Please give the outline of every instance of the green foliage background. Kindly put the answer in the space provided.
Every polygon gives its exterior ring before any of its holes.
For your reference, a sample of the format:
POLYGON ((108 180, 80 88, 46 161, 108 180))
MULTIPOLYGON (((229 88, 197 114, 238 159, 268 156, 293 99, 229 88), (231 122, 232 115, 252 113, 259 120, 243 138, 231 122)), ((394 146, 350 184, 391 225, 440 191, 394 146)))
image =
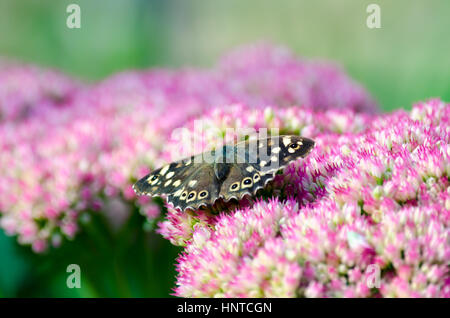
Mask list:
MULTIPOLYGON (((98 80, 123 70, 153 67, 210 66, 225 52, 241 44, 267 41, 288 46, 300 56, 332 59, 341 64, 353 78, 362 83, 375 97, 383 110, 388 111, 398 108, 410 108, 413 102, 436 96, 450 102, 450 18, 450 1, 444 0, 413 1, 407 0, 339 0, 310 1, 306 0, 148 0, 0 0, 0 55, 56 68, 88 81, 98 80), (66 6, 75 2, 81 6, 81 29, 67 29, 66 24, 66 6), (366 6, 374 2, 381 6, 381 29, 367 29, 366 24, 366 6)), ((120 231, 114 231, 100 215, 95 215, 73 242, 67 242, 60 248, 43 255, 33 255, 28 247, 19 246, 15 239, 0 233, 0 297, 167 297, 174 284, 174 261, 179 250, 153 232, 138 213, 134 213, 120 231), (82 289, 67 289, 65 282, 67 275, 65 268, 71 263, 80 264, 82 271, 82 289)))

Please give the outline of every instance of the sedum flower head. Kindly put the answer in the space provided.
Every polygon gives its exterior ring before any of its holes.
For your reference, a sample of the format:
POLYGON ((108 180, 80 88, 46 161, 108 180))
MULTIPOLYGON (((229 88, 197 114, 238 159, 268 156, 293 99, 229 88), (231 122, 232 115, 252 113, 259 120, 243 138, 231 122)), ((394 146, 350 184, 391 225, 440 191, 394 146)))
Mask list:
MULTIPOLYGON (((178 261, 178 277, 175 295, 186 297, 397 297, 448 297, 450 292, 448 266, 450 261, 449 230, 450 221, 449 158, 449 123, 450 105, 437 100, 416 104, 410 113, 401 111, 364 120, 366 127, 341 126, 349 130, 337 132, 334 125, 322 125, 327 113, 313 114, 317 127, 312 136, 316 142, 316 147, 307 158, 292 163, 274 181, 271 199, 260 198, 254 205, 219 215, 213 222, 199 222, 185 234, 183 241, 186 247, 178 261)), ((286 109, 272 109, 272 118, 281 118, 286 109)), ((240 110, 242 118, 249 118, 253 110, 240 110)), ((256 118, 264 118, 262 110, 256 118)), ((283 119, 276 122, 283 127, 283 119)))

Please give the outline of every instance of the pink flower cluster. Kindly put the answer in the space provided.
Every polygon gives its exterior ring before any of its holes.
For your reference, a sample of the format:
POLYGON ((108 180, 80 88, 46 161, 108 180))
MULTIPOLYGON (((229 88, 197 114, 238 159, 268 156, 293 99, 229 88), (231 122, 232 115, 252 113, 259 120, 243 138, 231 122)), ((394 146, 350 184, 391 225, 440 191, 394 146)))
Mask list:
POLYGON ((367 113, 376 113, 376 107, 370 96, 335 65, 298 59, 286 50, 263 45, 240 49, 227 56, 216 66, 210 69, 155 70, 126 72, 115 75, 99 83, 83 84, 55 71, 0 60, 0 225, 9 235, 17 235, 20 244, 30 244, 35 252, 43 252, 50 246, 57 246, 66 238, 73 239, 89 212, 98 211, 107 215, 113 223, 137 207, 145 215, 151 218, 159 216, 159 208, 147 197, 136 197, 130 185, 150 170, 164 164, 166 149, 173 129, 217 106, 240 102, 260 109, 268 105, 317 105, 317 109, 346 109, 367 113))
POLYGON ((339 67, 328 62, 318 60, 310 61, 299 59, 293 55, 290 51, 283 47, 273 48, 263 45, 246 47, 235 51, 224 57, 215 76, 221 80, 221 85, 227 95, 236 95, 230 100, 239 103, 244 103, 249 106, 268 105, 285 106, 300 105, 318 110, 337 109, 350 109, 357 112, 376 113, 377 109, 374 102, 368 98, 364 89, 349 79, 339 67))
POLYGON ((187 297, 206 296, 247 297, 450 297, 450 186, 450 129, 450 105, 436 99, 416 104, 410 112, 398 111, 391 114, 379 114, 371 97, 337 67, 328 63, 300 60, 286 50, 264 46, 242 48, 226 56, 212 69, 155 70, 121 73, 93 85, 84 84, 56 72, 32 66, 0 62, 0 225, 8 234, 17 235, 20 244, 29 244, 35 252, 43 252, 50 246, 57 246, 66 238, 73 239, 90 212, 104 213, 116 225, 136 208, 150 219, 159 217, 159 207, 148 197, 136 197, 130 185, 149 171, 177 157, 185 145, 171 133, 178 127, 184 127, 198 144, 193 144, 191 149, 207 149, 223 137, 229 127, 238 132, 245 128, 278 128, 280 134, 298 134, 314 139, 317 145, 307 158, 292 163, 253 201, 242 202, 234 211, 182 213, 169 206, 166 219, 160 223, 158 231, 174 244, 185 247, 177 262, 178 277, 175 295, 187 297), (195 120, 201 120, 205 131, 196 131, 195 120), (212 131, 205 139, 194 138, 212 131))
POLYGON ((0 122, 18 121, 47 111, 56 108, 63 108, 71 99, 82 86, 80 83, 61 74, 55 71, 43 69, 32 65, 23 65, 12 62, 4 61, 0 59, 0 122))
POLYGON ((275 180, 268 193, 260 196, 254 205, 240 207, 234 211, 213 216, 201 211, 188 214, 169 209, 167 220, 161 223, 159 231, 174 244, 185 246, 185 251, 178 257, 176 295, 188 297, 450 297, 450 144, 450 104, 435 99, 413 105, 411 112, 399 111, 389 114, 374 116, 339 110, 314 111, 297 108, 271 108, 259 110, 237 106, 224 110, 212 110, 202 119, 222 129, 232 124, 256 127, 278 127, 283 132, 298 132, 316 140, 316 147, 307 158, 292 163, 275 180), (228 120, 238 117, 237 122, 228 120))

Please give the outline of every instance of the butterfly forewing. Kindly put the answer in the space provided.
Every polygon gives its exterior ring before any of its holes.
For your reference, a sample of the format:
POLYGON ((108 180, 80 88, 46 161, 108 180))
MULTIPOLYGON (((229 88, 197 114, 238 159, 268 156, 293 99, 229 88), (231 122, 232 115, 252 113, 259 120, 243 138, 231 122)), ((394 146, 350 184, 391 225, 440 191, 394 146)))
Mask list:
POLYGON ((134 184, 133 187, 137 194, 152 195, 152 196, 159 195, 167 195, 177 190, 182 183, 198 166, 194 164, 194 156, 189 158, 168 164, 158 169, 147 175, 134 184))
POLYGON ((236 145, 236 151, 237 163, 231 165, 230 171, 227 177, 222 183, 219 195, 226 200, 233 198, 239 199, 246 195, 255 195, 258 190, 262 188, 275 177, 276 172, 298 158, 306 156, 315 144, 312 140, 296 136, 279 136, 255 140, 247 140, 236 145))
POLYGON ((204 163, 202 164, 196 164, 198 167, 192 175, 188 176, 176 191, 172 192, 168 197, 168 202, 173 204, 174 207, 183 210, 190 208, 195 210, 202 206, 212 205, 217 198, 220 185, 215 175, 213 165, 204 163))
POLYGON ((260 170, 263 174, 274 173, 285 167, 291 162, 304 157, 311 151, 314 146, 314 141, 303 137, 295 136, 276 136, 278 137, 273 137, 262 140, 258 143, 259 152, 258 153, 258 163, 260 170))

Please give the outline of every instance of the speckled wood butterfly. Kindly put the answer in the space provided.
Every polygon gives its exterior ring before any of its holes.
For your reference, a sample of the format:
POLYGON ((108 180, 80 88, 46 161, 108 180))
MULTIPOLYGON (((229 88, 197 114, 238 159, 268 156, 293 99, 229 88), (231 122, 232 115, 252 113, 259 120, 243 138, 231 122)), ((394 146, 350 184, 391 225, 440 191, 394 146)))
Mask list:
POLYGON ((226 202, 232 199, 241 199, 246 195, 252 196, 275 177, 276 172, 300 157, 304 157, 311 151, 315 144, 313 140, 297 136, 278 136, 260 139, 247 140, 232 146, 226 145, 216 150, 207 152, 165 165, 144 177, 134 184, 133 188, 138 195, 166 196, 168 202, 173 204, 175 208, 183 210, 190 209, 196 210, 202 207, 212 206, 220 197, 226 202))

